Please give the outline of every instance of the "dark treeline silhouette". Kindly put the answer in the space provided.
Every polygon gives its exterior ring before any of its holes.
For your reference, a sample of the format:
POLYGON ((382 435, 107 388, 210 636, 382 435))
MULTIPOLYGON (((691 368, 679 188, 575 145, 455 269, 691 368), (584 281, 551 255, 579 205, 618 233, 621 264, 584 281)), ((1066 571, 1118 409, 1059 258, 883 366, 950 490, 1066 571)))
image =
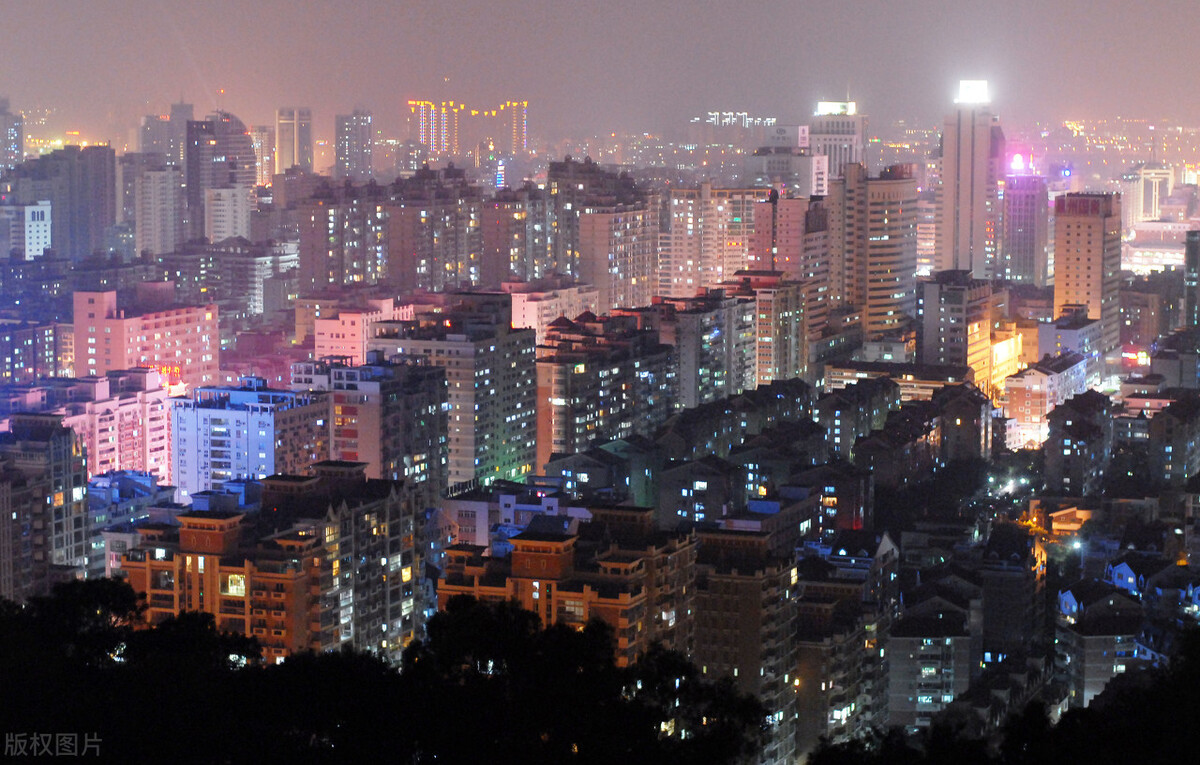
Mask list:
POLYGON ((1067 711, 1057 725, 1051 727, 1045 706, 1036 701, 1008 720, 995 738, 986 741, 973 737, 949 715, 921 735, 907 736, 897 729, 860 741, 834 745, 823 743, 809 759, 810 765, 1057 765, 1064 763, 1086 763, 1090 765, 1128 765, 1132 763, 1179 763, 1195 761, 1195 726, 1200 720, 1200 630, 1188 633, 1178 656, 1169 668, 1148 670, 1118 675, 1088 708, 1067 711))
POLYGON ((296 655, 281 665, 265 665, 254 639, 218 631, 211 614, 185 613, 149 629, 137 629, 144 606, 127 585, 109 579, 59 584, 50 597, 32 599, 25 607, 0 600, 0 673, 6 702, 0 706, 0 728, 8 732, 97 734, 104 761, 207 763, 475 762, 576 763, 727 763, 758 750, 763 740, 766 709, 725 682, 709 683, 683 656, 655 647, 630 669, 615 666, 611 629, 596 620, 579 630, 557 625, 543 629, 537 616, 512 604, 489 605, 458 597, 428 622, 428 639, 408 646, 400 671, 372 655, 352 652, 296 655))

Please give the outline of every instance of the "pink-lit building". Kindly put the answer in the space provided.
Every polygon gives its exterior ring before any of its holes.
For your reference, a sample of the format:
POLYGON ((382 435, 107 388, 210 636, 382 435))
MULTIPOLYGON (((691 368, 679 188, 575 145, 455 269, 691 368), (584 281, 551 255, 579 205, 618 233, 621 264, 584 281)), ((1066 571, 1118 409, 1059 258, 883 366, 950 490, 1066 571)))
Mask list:
POLYGON ((360 305, 337 308, 333 315, 314 318, 314 354, 316 358, 343 357, 352 367, 366 363, 366 342, 372 335, 369 330, 376 321, 398 321, 412 318, 412 307, 398 307, 393 299, 369 299, 360 305))
MULTIPOLYGON (((142 471, 154 474, 166 483, 170 459, 168 429, 167 393, 161 373, 153 368, 113 371, 102 377, 48 379, 33 385, 9 386, 0 391, 0 409, 6 413, 29 412, 63 415, 63 423, 74 431, 86 448, 88 476, 117 471, 142 471)), ((7 417, 0 429, 7 430, 7 417)))
POLYGON ((139 294, 133 305, 118 306, 117 291, 78 291, 74 293, 75 373, 81 376, 100 376, 110 371, 146 367, 160 370, 167 385, 183 384, 191 387, 217 383, 219 370, 219 348, 218 313, 216 304, 181 306, 173 304, 173 282, 139 285, 139 294))

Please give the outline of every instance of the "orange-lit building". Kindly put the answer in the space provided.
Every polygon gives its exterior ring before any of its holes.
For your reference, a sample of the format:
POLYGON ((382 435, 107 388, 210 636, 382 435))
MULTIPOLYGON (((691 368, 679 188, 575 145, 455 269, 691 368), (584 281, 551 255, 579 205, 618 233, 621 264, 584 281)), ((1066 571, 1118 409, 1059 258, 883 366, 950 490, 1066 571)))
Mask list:
POLYGON ((395 660, 420 627, 422 593, 418 589, 421 564, 415 545, 415 506, 412 489, 402 482, 365 479, 363 463, 318 462, 315 476, 273 476, 263 482, 262 509, 258 515, 218 510, 194 511, 177 516, 180 525, 144 524, 137 529, 142 541, 122 556, 121 569, 135 591, 147 593, 147 621, 154 624, 188 609, 214 614, 218 628, 255 637, 263 647, 264 659, 277 662, 298 651, 336 649, 347 645, 395 660))
POLYGON ((125 554, 121 565, 134 591, 147 593, 147 618, 152 625, 184 611, 200 611, 214 614, 218 629, 257 637, 267 661, 278 661, 295 652, 322 649, 320 594, 320 572, 323 556, 318 535, 293 534, 262 542, 252 553, 239 554, 245 514, 232 512, 206 511, 178 515, 181 526, 150 525, 138 529, 144 538, 140 547, 125 554))
POLYGON ((456 595, 469 595, 486 602, 515 601, 523 608, 537 613, 545 625, 566 624, 581 627, 595 617, 613 627, 617 664, 627 667, 656 640, 685 653, 692 643, 692 597, 697 543, 693 533, 673 535, 653 533, 653 512, 647 508, 598 508, 593 512, 607 521, 580 529, 576 521, 558 517, 540 517, 531 522, 529 528, 509 540, 513 547, 510 557, 485 557, 485 547, 457 544, 446 551, 446 568, 438 587, 439 609, 456 595), (612 537, 607 544, 597 545, 593 533, 607 526, 612 537))

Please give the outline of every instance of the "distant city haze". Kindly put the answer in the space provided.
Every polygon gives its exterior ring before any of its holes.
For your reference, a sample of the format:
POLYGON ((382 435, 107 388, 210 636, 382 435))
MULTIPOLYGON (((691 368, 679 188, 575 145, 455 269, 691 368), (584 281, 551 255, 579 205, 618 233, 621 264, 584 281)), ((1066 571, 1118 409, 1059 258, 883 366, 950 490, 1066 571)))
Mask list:
POLYGON ((1200 23, 1195 2, 1172 0, 1135 4, 1110 0, 960 0, 720 3, 632 0, 581 3, 558 0, 412 2, 283 0, 178 2, 166 0, 51 0, 13 16, 0 33, 6 61, 0 89, 16 110, 53 109, 46 126, 123 146, 142 115, 165 112, 172 101, 195 102, 197 115, 222 107, 250 125, 273 123, 275 107, 298 104, 312 107, 315 139, 331 140, 335 116, 361 106, 372 110, 384 135, 405 136, 408 99, 458 100, 485 109, 511 99, 529 100, 530 134, 550 139, 612 131, 670 131, 709 110, 749 111, 796 123, 806 119, 818 100, 855 99, 878 126, 900 118, 931 126, 941 120, 961 78, 990 79, 995 109, 1009 125, 1039 120, 1140 117, 1200 125, 1200 84, 1188 74, 1200 23))

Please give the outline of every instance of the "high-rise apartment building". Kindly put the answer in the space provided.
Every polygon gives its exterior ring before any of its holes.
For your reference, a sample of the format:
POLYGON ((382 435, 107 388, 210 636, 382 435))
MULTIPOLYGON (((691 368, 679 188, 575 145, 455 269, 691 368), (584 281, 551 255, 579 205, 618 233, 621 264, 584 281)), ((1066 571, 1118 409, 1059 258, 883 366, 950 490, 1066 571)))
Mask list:
POLYGON ((339 179, 347 179, 357 182, 364 182, 370 179, 373 173, 372 159, 374 138, 373 117, 371 111, 356 108, 351 115, 337 115, 336 120, 335 159, 334 178, 339 179))
POLYGON ((86 449, 87 457, 86 469, 89 476, 120 470, 134 470, 152 473, 165 483, 168 479, 169 455, 167 392, 160 372, 150 369, 116 370, 100 377, 46 379, 24 385, 0 387, 0 398, 6 411, 60 415, 64 424, 76 432, 86 449))
MULTIPOLYGON (((217 308, 215 304, 192 306, 175 306, 171 295, 165 300, 138 300, 136 304, 118 307, 117 291, 76 291, 73 296, 75 367, 78 376, 101 376, 109 371, 146 367, 158 369, 170 384, 209 385, 217 381, 219 344, 217 308)), ((172 294, 174 285, 168 282, 160 285, 172 294)))
POLYGON ((1086 306, 1088 318, 1099 319, 1101 327, 1100 353, 1109 354, 1119 346, 1120 326, 1121 242, 1121 197, 1110 194, 1070 193, 1055 199, 1055 258, 1054 313, 1056 317, 1062 315, 1066 306, 1086 306))
POLYGON ((997 117, 987 108, 990 101, 986 81, 961 81, 955 112, 946 118, 942 137, 941 184, 937 225, 938 243, 934 270, 967 270, 979 279, 993 276, 1002 235, 1001 188, 1004 170, 1004 136, 997 117))
POLYGON ((658 204, 656 199, 644 199, 627 204, 597 203, 589 204, 580 210, 578 221, 578 248, 577 275, 580 280, 597 287, 599 309, 605 312, 618 307, 634 307, 648 305, 654 293, 657 267, 659 227, 658 204))
POLYGON ((922 310, 920 359, 923 364, 969 366, 974 372, 974 378, 982 389, 989 393, 987 382, 990 378, 992 347, 993 290, 991 282, 972 278, 970 273, 965 271, 942 271, 919 283, 922 310))
POLYGON ((507 140, 500 142, 500 147, 515 156, 528 151, 527 111, 528 101, 509 100, 493 109, 470 108, 464 103, 453 101, 438 102, 418 100, 409 100, 408 105, 413 116, 414 130, 410 130, 410 138, 427 147, 433 157, 458 156, 462 146, 474 146, 482 137, 490 135, 505 136, 507 140))
POLYGON ((52 212, 51 238, 56 252, 75 261, 81 260, 104 248, 106 231, 116 223, 117 201, 116 160, 114 150, 106 145, 82 146, 69 145, 21 163, 6 175, 0 186, 0 203, 26 205, 49 201, 52 212))
MULTIPOLYGON (((8 507, 9 513, 18 512, 18 518, 5 517, 0 535, 18 531, 24 538, 20 541, 23 572, 14 572, 29 585, 29 594, 48 594, 52 581, 83 575, 88 563, 89 541, 85 533, 87 521, 87 472, 85 451, 82 439, 70 428, 63 424, 61 415, 24 413, 13 415, 7 432, 0 434, 0 462, 38 486, 34 506, 8 507), (23 529, 14 529, 10 520, 22 521, 23 529)), ((5 552, 6 540, 0 539, 0 556, 5 552)))
POLYGON ((498 293, 445 293, 439 297, 441 310, 418 314, 413 321, 381 322, 376 325, 376 337, 367 343, 369 350, 381 350, 388 359, 396 355, 420 358, 446 370, 449 405, 448 481, 452 492, 457 485, 473 481, 486 485, 497 479, 519 481, 533 471, 536 454, 536 377, 534 329, 512 329, 511 297, 498 293))
POLYGON ((313 144, 311 123, 312 119, 311 110, 307 108, 283 107, 277 110, 275 126, 275 148, 276 152, 275 173, 280 174, 294 167, 311 172, 313 168, 313 144))
POLYGON ((269 389, 262 378, 246 377, 240 387, 198 387, 190 397, 170 398, 171 452, 170 480, 185 496, 212 489, 222 482, 237 479, 261 479, 277 473, 298 474, 310 473, 314 463, 324 459, 328 453, 329 407, 326 394, 269 389))
POLYGON ((254 637, 261 643, 265 660, 274 664, 303 651, 326 651, 349 647, 398 661, 401 649, 420 631, 424 611, 419 582, 422 575, 422 557, 414 542, 418 507, 411 489, 403 482, 366 480, 359 463, 317 462, 312 476, 279 475, 262 481, 262 516, 269 517, 274 530, 249 522, 240 509, 197 508, 176 517, 179 527, 142 526, 141 544, 122 555, 120 565, 135 590, 148 593, 145 619, 152 624, 183 611, 202 611, 213 615, 218 629, 254 637))
POLYGON ((808 371, 808 348, 804 309, 805 288, 802 283, 785 281, 778 272, 754 272, 749 285, 755 297, 756 317, 756 380, 759 387, 775 381, 806 377, 808 371))
POLYGON ((668 194, 660 237, 656 295, 683 298, 691 297, 732 277, 737 271, 755 267, 751 262, 751 249, 754 239, 756 210, 770 197, 770 189, 713 189, 711 183, 703 182, 698 189, 673 189, 668 194))
POLYGON ((676 361, 675 408, 690 409, 738 394, 757 386, 757 301, 752 294, 729 294, 719 288, 690 298, 656 298, 650 307, 617 312, 637 316, 641 324, 657 331, 659 341, 673 347, 676 361))
POLYGON ((656 332, 638 329, 636 318, 629 316, 599 318, 587 312, 571 320, 563 317, 551 324, 544 342, 537 347, 537 469, 540 474, 552 455, 578 453, 594 443, 637 435, 649 436, 673 414, 674 402, 675 363, 671 347, 660 342, 656 332))
POLYGON ((405 481, 419 489, 424 505, 433 506, 446 491, 448 394, 445 369, 434 365, 385 361, 377 350, 363 365, 351 365, 335 360, 295 363, 292 367, 291 389, 329 391, 330 459, 365 463, 366 477, 405 481))
POLYGON ((831 272, 838 274, 831 281, 842 286, 841 300, 861 311, 865 337, 871 339, 902 326, 915 315, 915 285, 917 245, 917 185, 910 166, 893 166, 883 171, 878 178, 869 178, 863 164, 845 166, 843 177, 832 182, 828 201, 828 219, 831 272))
POLYGON ((1006 281, 1032 284, 1039 287, 1047 286, 1050 273, 1048 254, 1049 208, 1048 186, 1045 177, 1033 175, 1011 175, 1006 179, 1004 194, 1004 232, 1001 263, 994 275, 1006 281))
POLYGON ((10 110, 9 101, 6 97, 0 100, 0 173, 10 171, 24 161, 24 129, 23 116, 10 110))
POLYGON ((0 256, 16 255, 23 260, 32 260, 42 257, 46 250, 52 248, 53 222, 53 211, 50 201, 42 201, 37 203, 0 206, 0 256))
POLYGON ((846 165, 865 162, 867 116, 858 112, 856 102, 819 102, 815 113, 809 125, 809 146, 812 154, 828 157, 828 178, 842 177, 846 165))

